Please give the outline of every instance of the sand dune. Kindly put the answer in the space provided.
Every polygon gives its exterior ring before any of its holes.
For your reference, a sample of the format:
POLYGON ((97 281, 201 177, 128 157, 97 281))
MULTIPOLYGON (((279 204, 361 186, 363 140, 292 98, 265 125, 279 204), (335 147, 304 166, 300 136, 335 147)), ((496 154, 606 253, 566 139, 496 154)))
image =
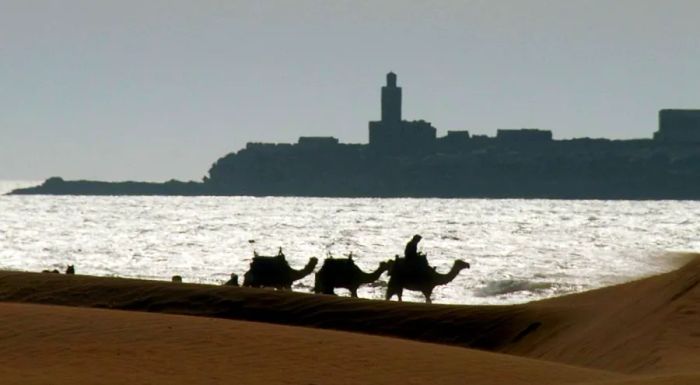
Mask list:
POLYGON ((17 304, 3 304, 0 308, 0 352, 3 383, 9 378, 15 378, 17 383, 63 382, 68 383, 130 383, 148 380, 154 383, 185 384, 217 382, 267 384, 358 384, 362 383, 387 384, 406 383, 429 384, 495 384, 564 383, 618 378, 615 374, 518 357, 426 343, 351 333, 230 320, 93 309, 17 304))
POLYGON ((679 270, 625 284, 573 295, 532 303, 526 306, 539 309, 544 313, 556 315, 559 321, 551 327, 544 327, 530 337, 527 343, 508 347, 501 351, 578 365, 631 373, 658 373, 682 371, 686 368, 700 368, 700 270, 700 258, 696 257, 679 270))
POLYGON ((610 381, 587 383, 585 385, 695 385, 700 384, 700 375, 696 374, 676 374, 678 375, 655 376, 649 376, 610 381))
POLYGON ((0 272, 0 300, 8 302, 0 305, 0 375, 17 383, 115 383, 133 382, 170 383, 357 383, 588 384, 700 384, 700 258, 696 257, 677 271, 613 287, 517 306, 454 306, 374 301, 295 293, 109 278, 10 272, 0 272), (79 306, 84 308, 30 305, 26 303, 79 306), (318 328, 345 330, 362 334, 322 330, 318 328), (110 310, 105 309, 139 310, 151 313, 110 310), (162 312, 197 316, 167 315, 162 312))

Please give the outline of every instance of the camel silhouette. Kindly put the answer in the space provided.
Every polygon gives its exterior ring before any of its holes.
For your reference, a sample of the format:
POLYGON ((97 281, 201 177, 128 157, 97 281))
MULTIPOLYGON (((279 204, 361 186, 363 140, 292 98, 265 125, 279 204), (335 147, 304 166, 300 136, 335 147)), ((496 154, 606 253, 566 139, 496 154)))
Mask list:
POLYGON ((271 287, 279 289, 291 289, 292 283, 312 273, 318 261, 316 257, 312 257, 304 268, 300 270, 296 270, 290 267, 281 249, 277 256, 261 256, 255 253, 249 269, 244 275, 244 279, 243 286, 250 287, 271 287))
POLYGON ((470 267, 469 263, 461 260, 454 261, 453 266, 447 274, 438 273, 434 267, 412 263, 407 263, 405 258, 400 258, 397 256, 394 260, 390 262, 389 271, 390 276, 387 289, 386 300, 390 300, 393 295, 397 295, 399 301, 402 301, 402 294, 404 289, 416 291, 420 291, 425 297, 427 303, 431 303, 431 296, 435 286, 444 285, 452 281, 459 273, 462 270, 470 267))
POLYGON ((370 273, 363 272, 355 263, 351 255, 347 258, 336 259, 330 258, 325 259, 322 268, 315 274, 315 283, 313 291, 316 293, 335 295, 334 288, 345 288, 350 291, 352 297, 357 297, 357 291, 360 285, 371 283, 377 280, 383 272, 388 270, 389 266, 389 262, 381 262, 378 268, 374 271, 370 273))

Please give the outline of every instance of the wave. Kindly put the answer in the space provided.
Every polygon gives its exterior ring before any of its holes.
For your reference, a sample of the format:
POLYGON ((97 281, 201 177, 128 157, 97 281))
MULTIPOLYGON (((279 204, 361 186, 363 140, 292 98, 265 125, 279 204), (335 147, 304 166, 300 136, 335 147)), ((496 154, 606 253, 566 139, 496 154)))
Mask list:
POLYGON ((485 286, 478 288, 474 291, 475 296, 480 297, 487 297, 503 295, 517 292, 526 291, 537 292, 547 290, 552 288, 555 284, 548 282, 540 282, 525 280, 520 280, 509 279, 505 280, 499 280, 486 282, 485 286))

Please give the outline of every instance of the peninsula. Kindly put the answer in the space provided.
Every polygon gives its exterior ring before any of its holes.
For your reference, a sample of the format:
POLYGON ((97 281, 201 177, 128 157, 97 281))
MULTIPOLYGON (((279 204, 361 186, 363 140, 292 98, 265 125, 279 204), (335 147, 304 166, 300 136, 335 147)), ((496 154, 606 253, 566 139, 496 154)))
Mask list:
POLYGON ((444 137, 437 137, 435 127, 425 120, 407 121, 402 119, 402 90, 394 73, 389 73, 381 90, 381 120, 369 122, 369 144, 346 144, 333 137, 300 137, 297 143, 248 143, 244 149, 223 156, 213 164, 201 182, 182 182, 174 180, 163 183, 127 182, 66 181, 59 177, 51 177, 39 186, 15 190, 10 194, 111 195, 240 195, 263 196, 505 198, 618 199, 700 199, 700 110, 665 109, 659 112, 659 130, 649 139, 619 140, 582 138, 555 141, 551 131, 538 129, 499 129, 495 136, 472 135, 467 131, 448 131, 444 137))

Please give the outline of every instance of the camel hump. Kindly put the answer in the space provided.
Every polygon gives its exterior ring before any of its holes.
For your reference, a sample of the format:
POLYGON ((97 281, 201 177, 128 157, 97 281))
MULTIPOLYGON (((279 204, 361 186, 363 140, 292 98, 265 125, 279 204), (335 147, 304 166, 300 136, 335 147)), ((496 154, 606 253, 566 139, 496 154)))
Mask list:
POLYGON ((253 256, 253 263, 257 260, 271 260, 269 259, 283 260, 283 262, 286 258, 281 247, 278 250, 277 254, 271 256, 269 255, 262 255, 255 250, 254 249, 253 256))
POLYGON ((280 256, 257 256, 253 258, 251 264, 251 268, 255 267, 260 268, 270 267, 277 266, 277 267, 284 266, 289 266, 286 260, 282 255, 281 259, 280 256))
POLYGON ((337 258, 335 259, 326 259, 322 267, 319 271, 320 275, 326 279, 336 280, 339 279, 344 279, 341 277, 348 277, 355 276, 362 273, 361 269, 357 266, 353 260, 349 258, 337 258))
POLYGON ((322 268, 324 267, 328 269, 341 269, 356 266, 355 261, 351 258, 325 258, 322 268))
POLYGON ((244 286, 254 286, 258 285, 267 286, 277 281, 281 280, 288 275, 291 269, 286 259, 275 256, 255 256, 251 262, 249 270, 244 276, 244 286))

